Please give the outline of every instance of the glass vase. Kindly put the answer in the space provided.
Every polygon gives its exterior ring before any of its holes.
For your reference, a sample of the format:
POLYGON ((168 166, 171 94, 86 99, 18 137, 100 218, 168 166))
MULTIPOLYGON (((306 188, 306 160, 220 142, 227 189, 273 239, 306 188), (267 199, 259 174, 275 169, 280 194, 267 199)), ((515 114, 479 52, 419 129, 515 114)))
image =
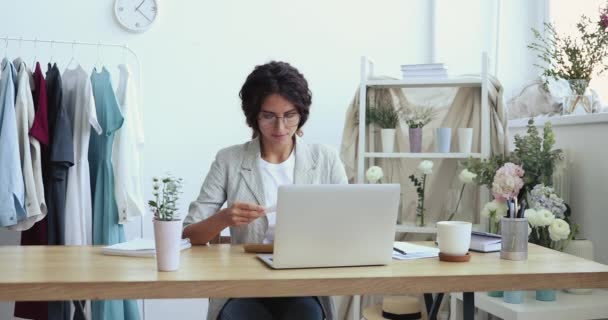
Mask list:
POLYGON ((574 80, 568 80, 569 86, 570 84, 571 94, 566 96, 563 98, 562 113, 563 115, 578 114, 585 114, 593 112, 594 105, 593 96, 589 88, 589 81, 582 79, 576 79, 574 80))
POLYGON ((424 214, 417 214, 416 217, 416 226, 418 227, 422 227, 426 226, 426 223, 424 218, 424 214))

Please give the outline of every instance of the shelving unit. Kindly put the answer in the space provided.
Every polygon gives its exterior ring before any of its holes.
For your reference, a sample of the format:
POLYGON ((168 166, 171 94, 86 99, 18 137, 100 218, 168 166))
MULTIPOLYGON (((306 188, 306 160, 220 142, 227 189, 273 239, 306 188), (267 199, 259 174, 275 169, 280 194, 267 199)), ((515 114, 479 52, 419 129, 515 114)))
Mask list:
MULTIPOLYGON (((374 62, 363 55, 361 59, 359 110, 359 123, 365 123, 367 96, 367 88, 420 88, 443 87, 481 87, 481 131, 476 133, 480 135, 480 152, 467 154, 463 153, 412 153, 404 152, 394 153, 374 152, 374 131, 370 128, 369 132, 370 140, 370 150, 366 150, 366 126, 359 126, 358 155, 356 183, 364 183, 365 159, 372 165, 375 158, 387 158, 426 159, 451 159, 486 158, 490 157, 490 114, 488 96, 488 57, 485 51, 482 55, 482 71, 480 76, 459 77, 438 79, 392 80, 374 80, 374 62)), ((396 233, 436 233, 436 228, 431 226, 427 227, 419 227, 408 224, 397 225, 396 233)))

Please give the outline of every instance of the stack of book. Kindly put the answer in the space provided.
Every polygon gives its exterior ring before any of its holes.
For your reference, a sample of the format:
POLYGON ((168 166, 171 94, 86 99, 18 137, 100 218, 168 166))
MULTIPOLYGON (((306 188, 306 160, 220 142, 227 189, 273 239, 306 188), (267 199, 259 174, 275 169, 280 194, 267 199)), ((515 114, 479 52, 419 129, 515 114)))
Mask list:
POLYGON ((402 77, 405 80, 415 80, 429 78, 448 78, 447 68, 445 64, 441 63, 431 63, 429 64, 421 64, 401 65, 402 77))

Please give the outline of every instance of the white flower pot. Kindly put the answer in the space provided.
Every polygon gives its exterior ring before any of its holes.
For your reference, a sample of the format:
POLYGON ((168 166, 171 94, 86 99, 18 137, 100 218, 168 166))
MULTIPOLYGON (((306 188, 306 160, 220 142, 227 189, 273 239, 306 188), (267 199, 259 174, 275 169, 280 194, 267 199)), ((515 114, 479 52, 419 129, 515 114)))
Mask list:
POLYGON ((435 140, 435 144, 436 152, 441 153, 449 153, 451 149, 451 128, 436 128, 435 140))
POLYGON ((459 152, 462 153, 467 153, 465 154, 471 153, 472 148, 473 128, 458 128, 458 132, 459 152))
MULTIPOLYGON (((564 250, 564 252, 584 259, 590 260, 594 260, 594 254, 593 243, 589 240, 572 240, 564 250)), ((592 289, 566 289, 565 291, 572 294, 590 294, 592 291, 592 289)))
POLYGON ((156 254, 156 258, 158 271, 175 271, 179 269, 180 261, 180 245, 182 229, 182 223, 180 220, 172 221, 164 221, 154 220, 154 230, 156 254))
POLYGON ((382 151, 385 153, 391 153, 394 151, 395 135, 396 129, 381 129, 381 131, 382 151))

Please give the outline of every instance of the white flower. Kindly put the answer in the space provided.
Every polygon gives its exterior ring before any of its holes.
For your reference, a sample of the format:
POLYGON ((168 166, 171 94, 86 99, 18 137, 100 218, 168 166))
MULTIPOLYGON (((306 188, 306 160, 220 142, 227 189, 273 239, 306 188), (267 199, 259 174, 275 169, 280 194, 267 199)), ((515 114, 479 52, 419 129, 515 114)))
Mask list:
POLYGON ((463 170, 462 170, 459 176, 460 181, 466 184, 474 183, 473 182, 474 178, 478 177, 477 176, 477 175, 473 173, 466 169, 465 169, 463 170))
POLYGON ((529 224, 533 227, 536 227, 541 225, 539 220, 539 216, 537 211, 533 209, 527 209, 524 211, 524 215, 528 220, 529 224))
POLYGON ((418 169, 419 170, 424 174, 427 175, 432 173, 433 166, 434 164, 432 161, 428 160, 424 160, 419 164, 418 169))
POLYGON ((528 226, 528 237, 531 235, 532 229, 529 224, 528 226))
POLYGON ((377 183, 384 176, 383 173, 382 168, 378 166, 372 166, 367 170, 366 175, 367 180, 371 183, 377 183))
POLYGON ((495 200, 492 201, 487 203, 486 204, 482 210, 481 214, 485 217, 489 217, 490 215, 494 215, 497 221, 500 217, 505 215, 507 211, 507 208, 506 203, 495 200))
POLYGON ((542 210, 537 211, 537 216, 538 214, 537 221, 539 222, 539 226, 550 226, 555 219, 555 216, 550 211, 545 209, 540 209, 542 210))
POLYGON ((561 219, 554 219, 550 225, 548 229, 549 229, 549 233, 551 240, 556 241, 564 240, 567 239, 570 234, 570 228, 568 223, 561 219))

